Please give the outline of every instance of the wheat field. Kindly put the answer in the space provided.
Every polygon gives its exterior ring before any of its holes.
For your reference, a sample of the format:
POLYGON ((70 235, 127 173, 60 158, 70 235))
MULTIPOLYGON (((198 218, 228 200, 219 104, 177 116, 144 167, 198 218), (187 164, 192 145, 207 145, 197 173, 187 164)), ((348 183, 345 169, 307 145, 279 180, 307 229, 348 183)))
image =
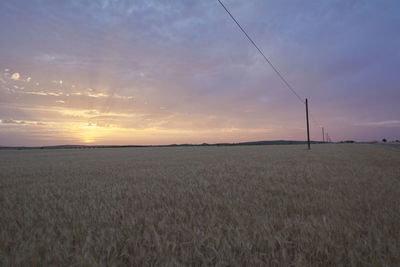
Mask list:
POLYGON ((400 149, 358 144, 320 144, 307 151, 304 145, 255 146, 79 149, 41 150, 0 150, 0 266, 226 266, 399 266, 400 259, 400 149))

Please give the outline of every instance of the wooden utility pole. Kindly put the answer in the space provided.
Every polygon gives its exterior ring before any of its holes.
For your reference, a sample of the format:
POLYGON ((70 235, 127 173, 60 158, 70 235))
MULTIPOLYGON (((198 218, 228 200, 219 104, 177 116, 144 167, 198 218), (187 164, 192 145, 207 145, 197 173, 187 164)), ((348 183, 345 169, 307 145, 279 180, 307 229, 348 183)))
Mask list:
POLYGON ((322 127, 322 131, 323 143, 325 142, 324 129, 324 127, 322 127))
POLYGON ((310 140, 309 127, 309 123, 308 108, 308 100, 307 97, 305 101, 306 109, 306 115, 307 131, 307 136, 308 150, 310 150, 310 140))

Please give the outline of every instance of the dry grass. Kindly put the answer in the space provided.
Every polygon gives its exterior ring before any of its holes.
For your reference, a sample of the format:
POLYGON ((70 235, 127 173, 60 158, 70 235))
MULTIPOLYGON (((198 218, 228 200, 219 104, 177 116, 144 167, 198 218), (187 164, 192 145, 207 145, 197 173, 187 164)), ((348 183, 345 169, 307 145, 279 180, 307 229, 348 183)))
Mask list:
POLYGON ((190 265, 243 266, 280 265, 313 266, 341 265, 350 266, 394 266, 400 263, 400 149, 379 146, 350 144, 346 145, 315 145, 312 151, 306 151, 303 146, 184 147, 178 148, 146 148, 61 150, 0 151, 0 266, 54 266, 131 265, 186 266, 190 265))

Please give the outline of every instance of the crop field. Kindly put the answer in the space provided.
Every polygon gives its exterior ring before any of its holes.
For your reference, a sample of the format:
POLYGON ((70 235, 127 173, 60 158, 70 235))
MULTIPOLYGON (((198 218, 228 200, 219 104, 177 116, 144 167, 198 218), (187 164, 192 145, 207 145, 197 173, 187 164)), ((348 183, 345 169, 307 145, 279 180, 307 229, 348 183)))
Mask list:
POLYGON ((99 266, 273 266, 398 266, 400 259, 400 149, 373 145, 353 144, 320 144, 307 151, 305 145, 258 146, 133 148, 28 150, 0 150, 0 266, 99 266))

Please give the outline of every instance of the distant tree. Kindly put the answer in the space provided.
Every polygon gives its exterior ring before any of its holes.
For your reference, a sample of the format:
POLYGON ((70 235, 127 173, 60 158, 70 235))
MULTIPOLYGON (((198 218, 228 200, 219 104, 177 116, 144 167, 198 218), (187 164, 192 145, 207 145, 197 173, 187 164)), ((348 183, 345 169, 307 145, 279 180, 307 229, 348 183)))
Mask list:
POLYGON ((384 137, 382 140, 384 143, 387 142, 387 141, 384 137))

